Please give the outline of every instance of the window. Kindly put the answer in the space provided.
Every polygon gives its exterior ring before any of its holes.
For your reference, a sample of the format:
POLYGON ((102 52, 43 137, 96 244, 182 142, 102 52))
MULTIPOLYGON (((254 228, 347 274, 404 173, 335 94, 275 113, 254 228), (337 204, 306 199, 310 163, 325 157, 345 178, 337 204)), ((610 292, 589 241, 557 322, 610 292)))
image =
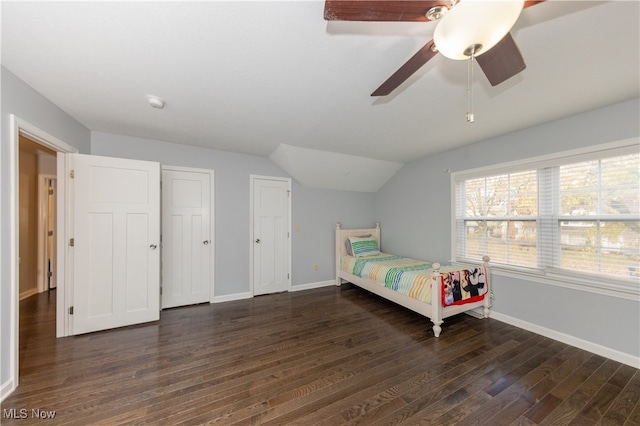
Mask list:
POLYGON ((467 180, 459 184, 459 190, 462 197, 459 208, 463 213, 459 219, 458 248, 463 250, 458 252, 458 257, 473 259, 479 259, 487 253, 494 263, 500 263, 520 266, 537 267, 537 229, 538 217, 537 184, 538 179, 537 170, 520 172, 504 174, 467 180))
POLYGON ((464 172, 455 175, 456 207, 455 242, 456 260, 480 260, 483 255, 489 255, 493 264, 540 272, 552 272, 571 275, 596 274, 611 277, 636 280, 640 279, 640 157, 638 145, 626 147, 530 162, 528 166, 501 166, 492 170, 464 172))
POLYGON ((619 156, 566 165, 559 168, 559 243, 560 249, 559 266, 564 269, 579 270, 617 276, 640 275, 638 268, 640 236, 639 205, 639 155, 635 154, 619 156))

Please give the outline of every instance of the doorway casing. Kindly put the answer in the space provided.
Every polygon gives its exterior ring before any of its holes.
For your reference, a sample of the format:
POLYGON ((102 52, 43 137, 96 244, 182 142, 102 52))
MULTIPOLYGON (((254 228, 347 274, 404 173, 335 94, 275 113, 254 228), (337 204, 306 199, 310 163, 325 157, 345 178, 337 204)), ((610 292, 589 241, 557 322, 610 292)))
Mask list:
MULTIPOLYGON (((22 135, 43 146, 62 154, 78 152, 77 149, 11 113, 10 118, 9 171, 9 252, 10 306, 10 324, 9 347, 12 348, 9 363, 12 382, 3 387, 0 399, 3 399, 17 387, 19 379, 19 339, 19 259, 18 210, 19 178, 18 174, 19 154, 19 136, 22 135)), ((57 228, 59 237, 57 241, 57 279, 58 287, 56 303, 56 337, 66 336, 65 313, 67 292, 66 279, 64 275, 66 259, 67 259, 64 242, 67 234, 67 225, 65 210, 67 189, 58 178, 66 173, 65 155, 57 155, 58 194, 57 215, 57 228)))

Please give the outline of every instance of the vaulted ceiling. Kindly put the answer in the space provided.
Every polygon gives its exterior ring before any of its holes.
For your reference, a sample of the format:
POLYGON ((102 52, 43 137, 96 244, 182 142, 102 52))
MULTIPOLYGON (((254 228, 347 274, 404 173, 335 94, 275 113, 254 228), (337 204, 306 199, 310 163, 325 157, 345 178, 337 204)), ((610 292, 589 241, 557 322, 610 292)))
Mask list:
POLYGON ((438 152, 638 96, 640 91, 639 1, 548 1, 525 9, 511 32, 527 64, 527 69, 499 86, 492 87, 481 72, 475 72, 473 84, 475 123, 467 124, 467 63, 439 56, 431 60, 388 97, 370 97, 372 92, 432 37, 436 23, 328 22, 323 19, 324 1, 99 2, 2 2, 2 65, 93 131, 121 134, 270 157, 284 143, 289 154, 304 149, 403 163, 438 152), (167 101, 163 110, 150 108, 146 95, 158 95, 167 101))

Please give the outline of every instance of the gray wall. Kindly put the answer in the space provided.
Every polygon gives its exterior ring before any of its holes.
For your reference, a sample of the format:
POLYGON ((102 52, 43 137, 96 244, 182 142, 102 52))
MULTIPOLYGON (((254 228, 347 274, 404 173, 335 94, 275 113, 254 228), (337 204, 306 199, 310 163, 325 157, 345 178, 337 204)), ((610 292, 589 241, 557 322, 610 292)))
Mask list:
MULTIPOLYGON (((167 165, 211 169, 215 172, 215 297, 249 292, 250 222, 250 174, 289 178, 286 173, 267 158, 145 139, 94 132, 91 138, 91 153, 97 155, 155 161, 167 165)), ((342 221, 346 226, 369 225, 374 224, 374 194, 312 189, 305 188, 293 181, 292 188, 292 225, 300 224, 300 231, 292 231, 292 286, 329 281, 335 276, 333 252, 335 221, 342 221), (314 271, 313 265, 318 263, 318 271, 314 271)))
POLYGON ((4 384, 11 379, 10 360, 10 355, 13 348, 8 345, 10 330, 15 327, 11 313, 11 294, 10 269, 11 265, 9 257, 10 245, 9 235, 10 231, 9 215, 10 211, 10 157, 9 152, 12 142, 10 132, 10 115, 12 114, 24 120, 62 141, 77 148, 80 152, 89 153, 90 143, 90 131, 72 118, 58 107, 42 96, 3 67, 0 67, 1 89, 1 114, 0 179, 0 216, 2 220, 0 224, 0 340, 0 385, 4 384))
MULTIPOLYGON (((482 167, 609 142, 640 137, 640 111, 638 98, 602 108, 435 155, 409 163, 394 176, 376 195, 376 213, 382 225, 383 250, 414 257, 444 262, 451 260, 451 189, 450 174, 444 170, 449 168, 452 172, 482 167)), ((635 356, 640 356, 640 303, 631 301, 495 275, 493 285, 495 294, 494 311, 527 322, 635 356)))
POLYGON ((293 189, 293 224, 300 224, 300 231, 293 231, 293 247, 292 276, 294 284, 313 283, 335 279, 335 224, 339 221, 344 228, 367 227, 373 227, 375 223, 374 194, 370 193, 313 189, 306 189, 296 184, 293 189), (314 263, 318 265, 318 271, 313 270, 314 263))

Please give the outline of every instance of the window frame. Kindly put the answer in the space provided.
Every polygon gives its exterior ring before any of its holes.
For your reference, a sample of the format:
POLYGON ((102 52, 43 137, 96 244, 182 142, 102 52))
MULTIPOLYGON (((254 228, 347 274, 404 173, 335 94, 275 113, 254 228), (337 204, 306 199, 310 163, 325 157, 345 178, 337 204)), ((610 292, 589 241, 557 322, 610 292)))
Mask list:
MULTIPOLYGON (((458 233, 465 232, 464 220, 458 223, 458 183, 467 180, 538 169, 538 194, 540 193, 541 169, 554 170, 553 167, 640 152, 640 138, 632 138, 624 140, 540 156, 466 170, 451 172, 451 263, 461 265, 477 262, 477 260, 457 256, 458 245, 457 241, 458 233)), ((540 259, 538 259, 538 268, 532 268, 499 264, 491 264, 493 274, 537 282, 633 300, 637 300, 640 295, 640 282, 632 278, 618 277, 596 273, 588 273, 540 265, 540 259)), ((545 245, 547 250, 560 251, 559 232, 546 233, 541 228, 559 226, 563 217, 553 210, 555 201, 551 199, 543 200, 538 196, 537 214, 538 230, 538 246, 545 245)), ((550 173, 545 179, 552 179, 554 191, 558 191, 559 173, 550 173)), ((603 218, 599 214, 598 219, 603 218)))

